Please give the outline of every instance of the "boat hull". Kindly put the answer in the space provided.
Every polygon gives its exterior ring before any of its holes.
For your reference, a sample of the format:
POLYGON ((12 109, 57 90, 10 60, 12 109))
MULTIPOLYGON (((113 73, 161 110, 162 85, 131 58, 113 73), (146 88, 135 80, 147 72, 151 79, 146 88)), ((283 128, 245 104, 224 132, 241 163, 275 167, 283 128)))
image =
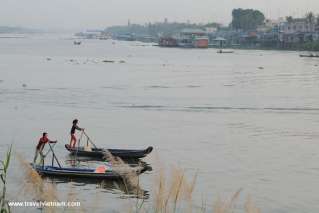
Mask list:
POLYGON ((299 55, 301 57, 314 58, 319 58, 319 55, 301 55, 303 54, 299 55))
POLYGON ((135 150, 115 149, 108 149, 96 148, 92 148, 92 151, 88 151, 84 150, 84 147, 78 147, 72 148, 67 144, 66 143, 65 148, 73 155, 84 156, 89 157, 98 158, 102 159, 107 157, 108 153, 110 153, 114 156, 119 157, 125 159, 139 159, 144 157, 151 153, 153 149, 153 147, 148 147, 147 149, 141 150, 135 150))
MULTIPOLYGON (((125 178, 125 173, 120 174, 114 171, 107 171, 104 173, 96 173, 94 169, 69 168, 63 168, 51 166, 33 166, 33 167, 40 175, 45 176, 53 177, 74 178, 82 178, 96 180, 117 180, 125 178)), ((142 169, 134 170, 134 172, 138 175, 144 172, 146 170, 142 169)))

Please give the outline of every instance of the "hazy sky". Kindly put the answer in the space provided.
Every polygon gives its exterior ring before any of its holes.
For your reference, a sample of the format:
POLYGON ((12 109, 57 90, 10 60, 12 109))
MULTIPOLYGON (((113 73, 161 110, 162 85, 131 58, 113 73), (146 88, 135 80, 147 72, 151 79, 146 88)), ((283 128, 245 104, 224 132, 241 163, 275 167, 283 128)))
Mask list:
POLYGON ((0 0, 0 25, 13 26, 20 26, 38 28, 61 28, 68 29, 103 28, 107 26, 119 24, 126 24, 128 19, 133 23, 142 23, 158 21, 163 21, 165 17, 170 21, 180 21, 203 22, 214 21, 224 23, 228 23, 231 19, 231 10, 234 8, 253 8, 260 9, 268 17, 274 18, 288 16, 286 15, 300 16, 309 11, 313 11, 319 14, 319 0, 0 0))

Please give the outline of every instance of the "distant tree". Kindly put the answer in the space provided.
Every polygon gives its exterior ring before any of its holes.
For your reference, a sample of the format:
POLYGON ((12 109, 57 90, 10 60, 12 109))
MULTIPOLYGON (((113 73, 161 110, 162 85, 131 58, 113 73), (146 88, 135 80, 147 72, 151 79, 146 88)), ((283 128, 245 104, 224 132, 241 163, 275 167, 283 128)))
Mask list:
POLYGON ((231 25, 233 29, 250 30, 254 30, 259 26, 263 25, 265 20, 265 17, 263 13, 258 10, 248 9, 244 9, 238 8, 240 9, 234 9, 232 12, 232 20, 231 25))
POLYGON ((293 21, 293 17, 291 16, 287 16, 286 19, 287 22, 291 23, 293 21))
POLYGON ((308 12, 305 16, 308 23, 312 24, 315 23, 315 16, 313 12, 308 12))
POLYGON ((319 26, 319 14, 318 14, 315 19, 317 20, 315 22, 316 26, 319 26))
POLYGON ((216 23, 200 24, 187 23, 167 22, 158 22, 156 23, 147 23, 143 25, 133 24, 121 26, 112 26, 104 30, 115 35, 127 34, 142 35, 150 35, 156 37, 160 36, 161 35, 168 36, 173 35, 179 32, 183 29, 185 28, 200 29, 204 29, 207 27, 214 27, 218 28, 222 25, 216 23))
POLYGON ((221 26, 221 24, 213 22, 206 24, 202 27, 209 27, 220 28, 221 26))

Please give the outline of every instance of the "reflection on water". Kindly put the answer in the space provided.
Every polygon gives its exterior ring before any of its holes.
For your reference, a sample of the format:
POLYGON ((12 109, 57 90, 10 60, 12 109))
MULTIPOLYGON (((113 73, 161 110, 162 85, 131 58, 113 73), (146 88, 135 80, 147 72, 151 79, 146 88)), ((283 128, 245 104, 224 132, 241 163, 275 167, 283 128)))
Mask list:
POLYGON ((147 199, 149 198, 149 192, 140 188, 140 185, 131 185, 132 181, 126 180, 123 176, 123 180, 98 180, 83 178, 76 178, 48 177, 44 177, 47 181, 53 184, 59 184, 63 185, 67 184, 71 182, 72 185, 76 187, 85 187, 96 186, 92 189, 96 188, 101 190, 101 192, 114 194, 119 196, 123 198, 128 198, 128 197, 132 198, 147 199))

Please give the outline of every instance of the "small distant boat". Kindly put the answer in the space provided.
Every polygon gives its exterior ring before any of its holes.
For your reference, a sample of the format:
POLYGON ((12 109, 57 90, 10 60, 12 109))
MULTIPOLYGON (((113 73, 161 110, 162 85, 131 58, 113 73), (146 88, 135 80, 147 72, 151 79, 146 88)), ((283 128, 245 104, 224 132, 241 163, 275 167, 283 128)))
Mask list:
POLYGON ((150 153, 152 152, 153 148, 151 146, 143 150, 138 150, 118 149, 109 149, 97 148, 93 148, 90 150, 86 150, 83 146, 72 148, 71 148, 69 144, 66 144, 65 147, 72 155, 84 156, 98 158, 104 159, 108 152, 112 154, 114 156, 119 157, 125 159, 139 159, 145 157, 150 153))
POLYGON ((81 45, 81 41, 74 41, 73 44, 76 45, 81 45))
POLYGON ((234 53, 234 51, 228 50, 229 51, 225 50, 219 50, 216 52, 221 54, 224 53, 234 53))
POLYGON ((318 54, 314 54, 310 53, 312 54, 301 54, 298 56, 303 57, 315 58, 319 58, 319 55, 318 54))

